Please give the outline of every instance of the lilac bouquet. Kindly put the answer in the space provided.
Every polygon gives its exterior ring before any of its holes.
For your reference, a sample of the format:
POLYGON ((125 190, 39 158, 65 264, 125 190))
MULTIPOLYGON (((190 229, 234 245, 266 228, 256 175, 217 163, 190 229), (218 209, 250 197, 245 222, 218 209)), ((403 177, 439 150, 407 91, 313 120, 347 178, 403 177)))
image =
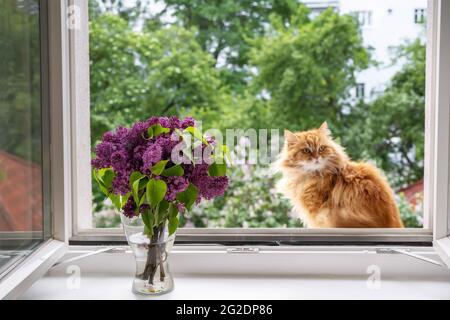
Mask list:
MULTIPOLYGON (((157 241, 167 226, 170 235, 175 232, 179 222, 178 215, 204 199, 211 199, 224 194, 228 184, 224 152, 217 152, 216 143, 213 138, 204 137, 196 126, 194 119, 189 117, 181 120, 176 117, 152 117, 145 121, 136 123, 130 128, 120 127, 104 134, 102 140, 95 148, 96 157, 92 161, 94 177, 103 193, 110 199, 116 208, 129 218, 140 216, 144 223, 144 234, 153 241, 157 241), (214 148, 216 152, 206 152, 214 148)), ((153 276, 152 271, 147 268, 143 277, 153 276)))

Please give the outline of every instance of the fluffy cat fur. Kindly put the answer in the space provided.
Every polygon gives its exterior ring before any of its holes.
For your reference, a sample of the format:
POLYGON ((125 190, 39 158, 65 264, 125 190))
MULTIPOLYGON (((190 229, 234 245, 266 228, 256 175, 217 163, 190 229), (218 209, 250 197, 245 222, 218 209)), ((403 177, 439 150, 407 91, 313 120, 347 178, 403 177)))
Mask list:
POLYGON ((377 168, 368 163, 351 161, 343 148, 332 139, 326 121, 319 128, 301 132, 293 133, 287 130, 285 132, 285 145, 279 159, 275 164, 276 169, 284 175, 278 186, 279 191, 289 198, 295 209, 308 227, 315 228, 402 228, 403 226, 393 195, 392 190, 385 178, 377 168))

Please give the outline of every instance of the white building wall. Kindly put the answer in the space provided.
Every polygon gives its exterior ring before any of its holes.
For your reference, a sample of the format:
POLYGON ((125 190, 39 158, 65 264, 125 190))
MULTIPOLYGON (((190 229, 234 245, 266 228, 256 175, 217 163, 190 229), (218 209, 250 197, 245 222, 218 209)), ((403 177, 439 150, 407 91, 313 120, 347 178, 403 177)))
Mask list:
MULTIPOLYGON (((342 14, 346 14, 358 12, 370 12, 370 23, 366 23, 362 27, 362 33, 365 46, 373 47, 372 58, 378 62, 379 66, 372 66, 357 75, 357 82, 363 84, 365 88, 365 100, 369 100, 378 94, 383 92, 386 85, 392 77, 401 67, 401 63, 392 64, 393 52, 393 48, 397 47, 407 41, 413 41, 419 36, 425 37, 425 24, 418 24, 414 22, 415 9, 426 9, 427 5, 427 0, 322 0, 302 0, 302 2, 315 11, 322 8, 327 5, 333 7, 342 14)), ((354 97, 357 90, 353 90, 354 97)), ((368 19, 366 14, 366 22, 368 19)))
POLYGON ((356 11, 363 12, 372 12, 371 17, 371 24, 362 25, 363 40, 365 45, 374 48, 373 54, 373 58, 381 64, 378 66, 371 67, 357 75, 357 83, 365 83, 365 99, 373 98, 378 93, 383 92, 385 86, 391 78, 401 67, 400 63, 392 65, 393 52, 391 48, 397 47, 407 41, 412 41, 420 35, 425 37, 425 24, 418 24, 414 22, 415 9, 425 9, 427 5, 427 0, 340 0, 339 7, 339 12, 342 14, 351 13, 356 11))

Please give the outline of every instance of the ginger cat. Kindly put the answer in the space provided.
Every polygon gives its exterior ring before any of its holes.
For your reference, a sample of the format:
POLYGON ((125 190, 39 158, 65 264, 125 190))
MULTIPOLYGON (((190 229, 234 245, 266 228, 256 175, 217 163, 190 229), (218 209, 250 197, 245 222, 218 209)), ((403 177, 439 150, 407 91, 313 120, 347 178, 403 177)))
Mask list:
POLYGON ((350 160, 343 148, 332 139, 326 121, 317 129, 295 133, 285 130, 285 146, 280 158, 275 164, 277 169, 282 172, 283 176, 278 186, 280 191, 289 198, 294 207, 308 227, 317 228, 402 228, 403 225, 393 196, 393 192, 385 178, 377 168, 367 163, 357 163, 350 160))

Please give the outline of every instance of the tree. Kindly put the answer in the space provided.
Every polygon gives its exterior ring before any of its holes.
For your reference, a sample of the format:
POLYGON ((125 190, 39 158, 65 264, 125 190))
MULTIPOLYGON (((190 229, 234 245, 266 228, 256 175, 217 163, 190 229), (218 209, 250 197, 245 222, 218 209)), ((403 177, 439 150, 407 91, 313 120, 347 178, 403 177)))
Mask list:
POLYGON ((132 24, 138 20, 145 17, 149 15, 150 0, 134 0, 131 4, 127 1, 121 0, 89 0, 89 16, 91 19, 95 19, 102 14, 107 12, 113 14, 120 16, 123 19, 132 24), (128 5, 125 4, 128 2, 128 5))
POLYGON ((5 1, 0 12, 0 40, 0 86, 0 127, 2 131, 0 135, 0 148, 11 154, 40 163, 41 159, 41 145, 42 141, 41 130, 42 107, 41 102, 41 69, 39 21, 39 12, 38 1, 5 1))
POLYGON ((294 12, 298 5, 296 0, 243 0, 239 1, 231 0, 163 0, 167 7, 167 11, 171 11, 177 19, 175 24, 180 24, 187 29, 197 29, 196 38, 204 51, 212 54, 215 60, 215 64, 219 67, 223 80, 236 91, 241 92, 245 87, 250 72, 246 67, 251 46, 247 40, 264 34, 270 15, 275 15, 286 22, 294 12))
POLYGON ((383 94, 370 103, 357 105, 352 111, 352 119, 348 134, 343 137, 345 144, 350 147, 351 155, 357 159, 373 159, 387 173, 391 183, 397 187, 419 180, 423 177, 424 142, 425 70, 425 45, 422 40, 418 39, 407 45, 400 46, 397 61, 404 61, 403 66, 394 76, 383 94))
POLYGON ((217 108, 217 99, 221 86, 217 71, 213 67, 213 58, 201 49, 192 32, 175 26, 152 31, 146 30, 139 32, 134 31, 126 20, 110 13, 100 15, 90 23, 91 99, 92 140, 94 144, 104 132, 120 125, 129 125, 135 121, 145 119, 152 115, 167 115, 180 113, 182 109, 208 107, 217 108))
POLYGON ((357 22, 350 15, 340 15, 329 8, 314 19, 310 18, 309 11, 305 6, 299 6, 296 14, 292 16, 287 24, 275 16, 271 20, 271 26, 266 35, 252 42, 254 46, 250 55, 250 62, 258 71, 253 85, 257 94, 267 101, 270 123, 272 127, 299 129, 306 129, 317 126, 322 120, 328 120, 334 129, 342 126, 344 115, 343 110, 349 95, 349 89, 355 85, 355 72, 367 68, 369 61, 369 54, 363 45, 357 22))

